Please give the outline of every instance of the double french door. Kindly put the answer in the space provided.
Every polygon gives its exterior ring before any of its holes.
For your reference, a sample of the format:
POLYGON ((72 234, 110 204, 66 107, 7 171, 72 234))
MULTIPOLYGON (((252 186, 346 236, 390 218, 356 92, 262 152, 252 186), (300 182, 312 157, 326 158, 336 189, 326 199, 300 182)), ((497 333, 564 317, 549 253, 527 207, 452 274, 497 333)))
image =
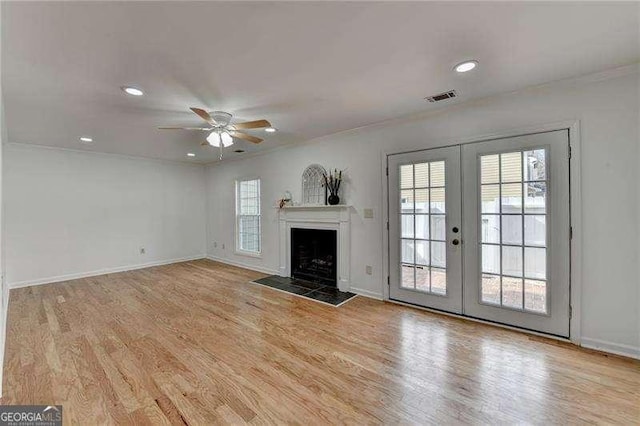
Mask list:
POLYGON ((570 242, 568 130, 556 131, 392 155, 388 156, 389 178, 389 268, 390 276, 389 297, 395 300, 565 337, 569 337, 570 242))

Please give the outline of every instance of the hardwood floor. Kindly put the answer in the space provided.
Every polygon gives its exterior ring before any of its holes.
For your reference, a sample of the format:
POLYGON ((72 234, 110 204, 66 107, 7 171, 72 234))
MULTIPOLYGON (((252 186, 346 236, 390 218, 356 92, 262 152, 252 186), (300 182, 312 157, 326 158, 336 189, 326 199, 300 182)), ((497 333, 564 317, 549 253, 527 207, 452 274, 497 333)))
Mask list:
POLYGON ((603 423, 640 424, 640 364, 634 361, 601 355, 550 340, 359 297, 336 309, 248 282, 264 275, 210 261, 201 260, 11 291, 2 404, 63 404, 65 424, 143 424, 286 423, 309 424, 334 423, 440 423, 603 423))

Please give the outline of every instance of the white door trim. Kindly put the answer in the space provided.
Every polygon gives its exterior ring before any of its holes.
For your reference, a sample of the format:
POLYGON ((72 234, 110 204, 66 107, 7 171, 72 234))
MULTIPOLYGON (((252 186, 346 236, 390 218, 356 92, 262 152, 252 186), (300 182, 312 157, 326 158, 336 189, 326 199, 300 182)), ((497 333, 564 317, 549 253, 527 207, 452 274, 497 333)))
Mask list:
POLYGON ((383 246, 382 255, 382 292, 384 300, 389 301, 389 287, 388 283, 389 271, 389 237, 387 226, 389 220, 387 174, 387 159, 389 155, 468 143, 478 142, 557 130, 568 130, 571 150, 570 167, 570 219, 573 232, 570 244, 571 252, 570 296, 572 313, 570 321, 570 341, 579 345, 581 341, 582 246, 582 207, 580 122, 578 119, 524 127, 477 136, 437 142, 428 146, 417 146, 412 149, 385 151, 381 152, 381 175, 382 197, 381 201, 383 246))

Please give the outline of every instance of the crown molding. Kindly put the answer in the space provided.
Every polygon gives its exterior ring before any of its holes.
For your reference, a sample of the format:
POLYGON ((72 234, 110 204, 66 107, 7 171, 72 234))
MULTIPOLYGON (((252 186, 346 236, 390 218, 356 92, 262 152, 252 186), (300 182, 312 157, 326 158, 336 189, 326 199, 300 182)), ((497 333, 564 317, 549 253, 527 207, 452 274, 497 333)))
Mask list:
POLYGON ((240 157, 227 159, 223 161, 218 160, 202 163, 209 167, 213 167, 257 157, 282 150, 295 148, 330 139, 338 135, 346 135, 365 130, 369 130, 419 121, 427 118, 476 105, 480 105, 516 95, 561 88, 567 88, 596 83, 640 73, 640 61, 622 66, 613 68, 602 71, 551 81, 514 90, 477 98, 430 110, 380 121, 353 128, 347 129, 321 136, 297 142, 293 142, 268 149, 249 153, 240 157))
POLYGON ((60 151, 99 156, 108 156, 122 159, 143 161, 168 164, 195 166, 203 168, 209 163, 200 162, 196 161, 178 160, 163 159, 151 157, 122 154, 99 151, 94 151, 70 148, 45 145, 21 142, 7 142, 2 145, 20 149, 36 149, 60 151))

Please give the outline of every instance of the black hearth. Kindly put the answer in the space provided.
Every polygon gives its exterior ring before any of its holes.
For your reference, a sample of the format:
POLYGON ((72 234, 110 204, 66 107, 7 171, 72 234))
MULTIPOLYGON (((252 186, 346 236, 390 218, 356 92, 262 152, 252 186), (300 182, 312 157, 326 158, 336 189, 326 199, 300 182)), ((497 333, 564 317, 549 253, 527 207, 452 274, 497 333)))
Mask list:
POLYGON ((337 287, 337 232, 334 230, 310 229, 302 228, 291 228, 291 273, 292 277, 311 281, 337 287))

